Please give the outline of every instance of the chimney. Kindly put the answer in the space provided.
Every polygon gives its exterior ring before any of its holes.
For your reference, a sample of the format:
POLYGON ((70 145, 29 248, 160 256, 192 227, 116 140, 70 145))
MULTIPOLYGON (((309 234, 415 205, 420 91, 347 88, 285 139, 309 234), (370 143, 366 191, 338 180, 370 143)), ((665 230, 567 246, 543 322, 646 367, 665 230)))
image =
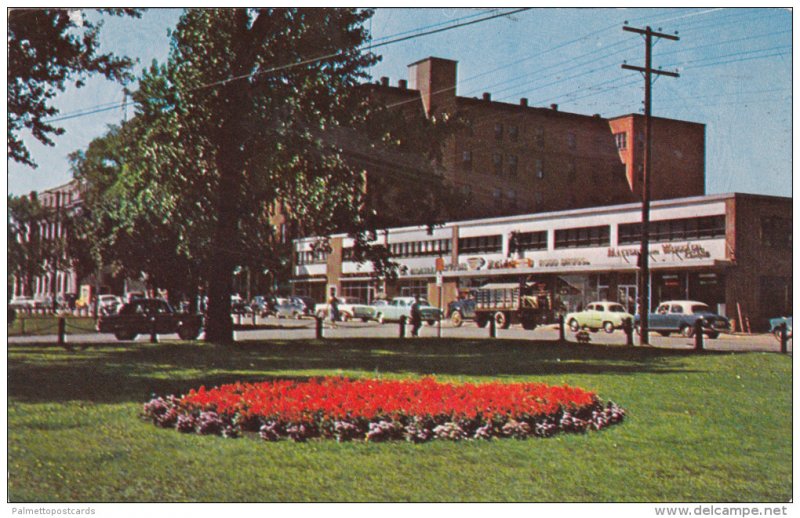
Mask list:
POLYGON ((380 78, 380 82, 381 86, 386 87, 390 86, 389 85, 389 78, 385 76, 384 76, 380 78))
POLYGON ((488 92, 484 92, 483 95, 483 100, 486 101, 491 101, 491 94, 488 92))
POLYGON ((528 99, 526 98, 521 98, 520 101, 520 106, 527 107, 528 105, 528 99))
POLYGON ((450 110, 455 108, 457 61, 434 57, 429 57, 409 65, 409 77, 414 80, 414 86, 420 93, 426 114, 430 115, 432 111, 450 110))
POLYGON ((403 90, 406 90, 407 88, 407 80, 401 79, 398 82, 398 87, 403 90))
POLYGON ((554 104, 556 103, 550 105, 550 108, 555 111, 558 111, 558 104, 554 104))

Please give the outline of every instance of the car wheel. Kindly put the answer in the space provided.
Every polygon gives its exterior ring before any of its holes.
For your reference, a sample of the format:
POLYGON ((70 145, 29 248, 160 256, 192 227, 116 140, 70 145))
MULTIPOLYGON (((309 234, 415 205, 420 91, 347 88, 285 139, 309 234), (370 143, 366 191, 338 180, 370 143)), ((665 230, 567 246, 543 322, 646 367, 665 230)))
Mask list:
POLYGON ((384 322, 384 317, 382 313, 379 313, 375 319, 378 324, 383 324, 384 322))
POLYGON ((580 329, 580 325, 577 321, 575 318, 571 319, 569 323, 569 327, 572 332, 578 332, 580 329))
POLYGON ((603 323, 603 329, 606 333, 610 333, 609 334, 614 332, 615 328, 614 324, 608 321, 603 323))
POLYGON ((713 339, 714 339, 718 338, 719 334, 719 332, 714 331, 707 333, 708 338, 713 339))
POLYGON ((342 322, 348 322, 351 318, 351 316, 347 313, 342 313, 340 318, 342 322))
POLYGON ((196 339, 199 335, 199 329, 194 327, 186 326, 181 326, 178 330, 178 336, 183 340, 192 340, 196 339))
POLYGON ((453 327, 461 327, 463 324, 463 316, 460 311, 456 310, 451 314, 450 320, 453 327))
POLYGON ((659 334, 664 337, 666 337, 670 336, 671 333, 666 331, 659 331, 659 334))
POLYGON ((503 312, 499 311, 494 314, 494 319, 496 327, 504 329, 508 329, 510 326, 510 318, 503 312))
POLYGON ((117 339, 121 341, 126 341, 133 340, 136 338, 137 334, 129 331, 118 331, 114 333, 114 334, 117 339))
POLYGON ((369 320, 369 318, 367 317, 363 317, 361 318, 362 322, 367 323, 369 320))
POLYGON ((680 330, 682 336, 687 337, 685 338, 690 338, 694 336, 694 330, 692 326, 687 325, 683 325, 680 330))
POLYGON ((302 317, 302 313, 298 312, 296 312, 294 313, 294 317, 296 320, 300 320, 302 317))
POLYGON ((429 326, 434 326, 436 323, 436 321, 434 320, 428 320, 427 323, 429 326))
POLYGON ((521 322, 521 324, 524 330, 534 330, 537 326, 536 322, 533 320, 526 319, 521 322))

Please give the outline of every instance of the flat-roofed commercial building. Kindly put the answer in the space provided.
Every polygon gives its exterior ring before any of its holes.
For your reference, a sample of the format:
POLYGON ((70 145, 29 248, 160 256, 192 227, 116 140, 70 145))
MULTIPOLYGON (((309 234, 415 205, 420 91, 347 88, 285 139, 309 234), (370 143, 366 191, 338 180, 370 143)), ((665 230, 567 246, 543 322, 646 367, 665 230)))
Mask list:
MULTIPOLYGON (((353 239, 345 235, 295 240, 293 292, 311 296, 320 301, 334 293, 367 302, 379 297, 402 295, 422 295, 435 305, 439 303, 436 266, 440 257, 443 308, 461 293, 489 282, 516 281, 524 277, 544 285, 564 310, 573 310, 595 300, 615 300, 635 311, 641 227, 641 206, 637 203, 453 222, 430 229, 424 226, 395 228, 379 233, 374 243, 385 245, 399 266, 399 278, 391 283, 372 275, 372 264, 352 261, 353 239)), ((753 329, 764 328, 769 317, 792 313, 792 199, 735 193, 655 201, 651 204, 650 255, 652 305, 664 300, 687 299, 703 301, 729 318, 748 318, 753 329)))

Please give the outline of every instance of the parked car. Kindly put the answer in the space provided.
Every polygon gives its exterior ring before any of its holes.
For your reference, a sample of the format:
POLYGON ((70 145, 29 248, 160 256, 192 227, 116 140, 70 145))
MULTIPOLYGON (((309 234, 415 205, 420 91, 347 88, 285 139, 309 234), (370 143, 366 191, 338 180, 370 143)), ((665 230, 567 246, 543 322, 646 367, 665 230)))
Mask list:
POLYGON ((303 314, 307 316, 313 316, 316 303, 313 298, 306 296, 293 296, 289 298, 303 305, 303 314))
MULTIPOLYGON (((382 309, 382 322, 398 322, 403 318, 410 322, 411 307, 415 300, 414 297, 395 297, 387 304, 382 309)), ((439 309, 429 305, 426 299, 419 299, 422 321, 426 322, 431 326, 441 319, 442 313, 439 309)))
POLYGON ((624 320, 629 319, 633 322, 633 315, 627 312, 623 306, 616 302, 601 301, 589 303, 583 311, 568 313, 565 317, 565 321, 571 331, 576 332, 582 329, 588 329, 595 332, 602 328, 606 333, 611 333, 616 329, 622 328, 624 320))
MULTIPOLYGON (((340 315, 340 319, 343 321, 351 320, 354 316, 354 307, 353 309, 354 302, 352 299, 348 299, 344 297, 337 297, 338 303, 338 308, 340 315)), ((328 317, 329 313, 329 303, 315 304, 314 314, 318 317, 323 319, 328 317)))
POLYGON ((792 339, 792 322, 793 316, 787 317, 778 317, 769 319, 770 327, 770 332, 779 340, 781 340, 781 328, 782 324, 786 324, 787 334, 788 339, 792 339))
POLYGON ((383 323, 383 313, 384 315, 383 307, 388 306, 388 301, 381 299, 373 301, 370 305, 358 304, 353 304, 354 319, 361 319, 363 322, 374 321, 378 322, 379 324, 383 323))
POLYGON ((231 295, 231 313, 235 315, 252 315, 253 311, 252 307, 244 300, 237 294, 233 294, 235 295, 231 295))
POLYGON ((476 302, 474 298, 470 297, 471 298, 464 298, 453 301, 448 304, 447 312, 446 314, 454 327, 460 327, 464 321, 469 319, 471 320, 475 318, 475 310, 476 302))
POLYGON ((164 299, 137 299, 122 306, 118 313, 110 315, 101 315, 97 324, 97 331, 103 333, 113 333, 118 340, 132 340, 139 334, 150 334, 154 327, 157 334, 166 334, 177 333, 182 340, 191 340, 198 337, 203 326, 203 315, 176 312, 164 299))
POLYGON ((305 305, 301 302, 293 298, 279 300, 282 301, 276 305, 275 315, 278 318, 291 318, 298 319, 303 316, 305 309, 305 305))
MULTIPOLYGON (((716 314, 705 303, 688 300, 663 301, 657 308, 656 312, 649 315, 649 330, 657 332, 663 336, 667 336, 672 333, 680 333, 687 338, 693 336, 695 323, 698 319, 703 318, 703 332, 710 338, 717 338, 720 332, 730 330, 730 324, 727 318, 716 314)), ((641 333, 639 315, 636 315, 636 326, 637 332, 641 333)))

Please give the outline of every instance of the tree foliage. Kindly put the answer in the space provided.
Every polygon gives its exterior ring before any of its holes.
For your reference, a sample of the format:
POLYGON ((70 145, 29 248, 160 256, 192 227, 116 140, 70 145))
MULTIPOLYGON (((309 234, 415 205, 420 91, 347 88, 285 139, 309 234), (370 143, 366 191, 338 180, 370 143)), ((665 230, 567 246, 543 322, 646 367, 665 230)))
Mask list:
MULTIPOLYGON (((74 80, 77 86, 82 86, 84 78, 91 74, 99 73, 112 80, 123 82, 131 79, 129 71, 132 61, 128 58, 118 57, 110 53, 98 54, 99 34, 102 23, 92 23, 81 10, 55 9, 8 9, 8 95, 7 99, 8 155, 12 160, 36 168, 22 139, 21 132, 26 129, 39 141, 48 145, 54 145, 50 136, 62 134, 64 130, 46 121, 60 112, 50 103, 57 93, 64 90, 67 82, 74 80)), ((140 9, 101 9, 102 13, 118 16, 124 15, 138 17, 142 14, 140 9)))

